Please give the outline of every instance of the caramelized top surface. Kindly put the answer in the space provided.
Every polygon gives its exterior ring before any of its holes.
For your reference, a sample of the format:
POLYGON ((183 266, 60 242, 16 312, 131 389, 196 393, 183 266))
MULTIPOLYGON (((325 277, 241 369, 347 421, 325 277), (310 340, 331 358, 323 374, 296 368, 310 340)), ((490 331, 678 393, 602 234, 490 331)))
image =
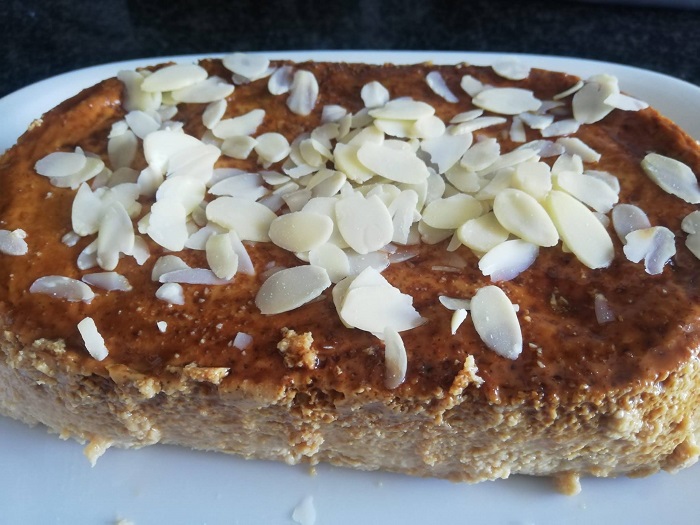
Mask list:
MULTIPOLYGON (((44 275, 63 275, 79 279, 84 274, 76 266, 77 255, 92 239, 84 238, 72 249, 61 243, 61 237, 71 230, 71 205, 75 191, 54 187, 32 169, 37 160, 54 151, 79 147, 106 157, 106 138, 112 123, 123 118, 121 83, 113 79, 85 91, 48 114, 0 160, 0 228, 22 228, 28 233, 29 255, 18 257, 0 256, 0 311, 6 327, 28 343, 38 338, 65 339, 71 349, 99 372, 108 364, 122 363, 142 372, 160 374, 170 365, 190 364, 231 368, 224 384, 233 385, 242 380, 308 385, 345 394, 368 389, 384 391, 383 343, 370 334, 341 325, 328 288, 321 299, 287 313, 264 317, 253 303, 268 263, 286 266, 301 264, 293 255, 268 243, 246 244, 257 270, 257 276, 237 275, 230 286, 185 285, 186 305, 174 307, 154 298, 159 284, 150 281, 151 268, 163 249, 149 241, 152 257, 140 268, 131 257, 122 258, 116 271, 126 276, 134 288, 132 292, 98 292, 91 304, 71 303, 27 291, 34 280, 44 275), (276 346, 283 327, 312 334, 320 365, 314 370, 288 368, 276 346), (86 354, 76 324, 87 315, 94 319, 109 349, 109 357, 99 364, 86 354), (239 331, 253 335, 254 343, 244 352, 229 344, 239 331), (168 321, 167 333, 160 333, 155 322, 168 321)), ((430 397, 449 387, 468 354, 473 354, 484 384, 479 391, 493 401, 543 396, 559 396, 575 390, 602 394, 612 389, 659 381, 698 352, 700 304, 700 262, 686 249, 680 222, 694 207, 660 190, 641 170, 640 161, 650 150, 682 161, 700 174, 700 151, 695 143, 672 124, 650 109, 637 112, 614 111, 599 123, 583 126, 575 135, 603 155, 600 162, 587 168, 609 171, 621 179, 621 201, 641 206, 653 225, 668 226, 676 235, 677 253, 659 276, 647 275, 642 264, 629 263, 611 227, 616 254, 610 268, 592 271, 559 246, 542 249, 534 265, 515 279, 498 284, 520 308, 518 315, 525 347, 516 361, 500 357, 485 347, 468 318, 453 337, 450 332, 451 312, 438 303, 438 296, 471 297, 477 289, 491 282, 477 269, 477 257, 463 246, 455 254, 468 264, 458 272, 432 270, 433 266, 450 266, 454 260, 443 245, 421 245, 415 259, 392 265, 382 273, 397 288, 414 296, 414 306, 429 322, 403 334, 408 356, 407 381, 393 393, 401 396, 430 397), (603 293, 618 318, 613 323, 598 324, 594 310, 594 294, 603 293)), ((318 125, 324 104, 339 104, 353 112, 363 108, 359 89, 370 80, 379 80, 395 98, 408 95, 431 104, 444 121, 473 107, 458 85, 463 74, 470 74, 492 85, 511 85, 488 68, 415 66, 406 67, 311 63, 299 66, 315 73, 321 89, 315 111, 308 118, 292 114, 285 105, 286 95, 269 96, 266 79, 238 87, 228 100, 227 118, 261 107, 267 112, 259 132, 278 131, 290 140, 318 125), (449 104, 429 90, 424 78, 429 69, 439 69, 454 92, 460 94, 460 103, 449 104)), ((575 83, 575 77, 534 70, 527 80, 516 83, 545 101, 575 83)), ((202 104, 181 105, 175 120, 185 120, 187 132, 200 137, 202 104)), ((217 165, 256 170, 254 155, 245 162, 222 157, 217 165)), ((186 251, 179 255, 194 267, 207 267, 203 252, 186 251)), ((511 148, 505 125, 483 131, 498 135, 504 152, 511 148)), ((213 61, 205 66, 226 79, 230 74, 213 61)), ((528 140, 541 138, 528 128, 528 140)))

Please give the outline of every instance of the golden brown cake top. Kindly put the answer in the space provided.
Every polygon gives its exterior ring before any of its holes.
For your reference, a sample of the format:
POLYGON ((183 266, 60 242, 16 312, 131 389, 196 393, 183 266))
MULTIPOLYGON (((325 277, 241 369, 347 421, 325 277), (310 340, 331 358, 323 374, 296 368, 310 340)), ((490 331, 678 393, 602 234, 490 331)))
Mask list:
MULTIPOLYGON (((651 152, 682 162, 697 174, 700 170, 700 152, 695 142, 652 109, 614 110, 594 123, 577 124, 572 117, 572 93, 544 111, 522 110, 530 116, 548 115, 577 129, 564 130, 601 155, 599 161, 583 160, 584 170, 611 173, 619 183, 619 202, 636 205, 645 212, 651 225, 672 231, 676 250, 659 274, 650 275, 642 263, 630 262, 612 225, 605 226, 614 251, 607 267, 591 269, 557 239, 556 246, 539 246, 534 264, 511 279, 494 283, 478 266, 484 254, 461 245, 448 248, 452 232, 440 243, 394 244, 392 259, 406 253, 407 261, 392 263, 381 273, 392 286, 410 296, 423 324, 401 332, 407 357, 406 380, 394 391, 387 390, 383 340, 370 332, 344 326, 334 304, 331 285, 315 300, 286 312, 265 316, 256 304, 256 295, 273 270, 307 264, 293 253, 270 242, 244 242, 256 271, 252 276, 239 271, 227 285, 184 284, 184 305, 174 305, 155 297, 162 283, 151 280, 154 263, 164 254, 177 255, 192 268, 209 268, 205 250, 186 249, 172 254, 146 234, 141 235, 151 254, 142 266, 132 256, 122 256, 115 270, 129 281, 132 291, 98 291, 92 302, 71 302, 28 291, 39 277, 55 275, 79 279, 101 268, 79 269, 75 260, 96 237, 87 234, 70 247, 61 239, 72 230, 71 211, 77 190, 57 187, 36 172, 35 164, 54 151, 73 152, 76 147, 100 156, 109 168, 108 137, 128 112, 125 106, 126 90, 122 81, 110 78, 50 111, 2 157, 0 207, 1 228, 25 230, 28 253, 23 256, 2 255, 0 306, 5 326, 28 344, 38 338, 65 339, 71 358, 100 373, 118 363, 143 373, 165 376, 171 366, 223 367, 229 370, 221 385, 234 388, 242 382, 283 385, 341 395, 362 391, 424 399, 437 398, 450 387, 470 354, 484 383, 468 387, 492 401, 581 394, 593 399, 611 390, 657 381, 697 354, 699 261, 686 246, 681 221, 697 207, 665 191, 646 174, 640 163, 651 152), (439 301, 440 296, 470 300, 479 289, 495 284, 517 308, 517 318, 522 335, 522 350, 514 359, 495 354, 475 328, 472 314, 451 334, 452 312, 439 301), (87 316, 93 319, 109 353, 102 362, 89 357, 77 325, 87 316), (233 344, 239 334, 251 335, 251 345, 233 344)), ((363 114, 362 87, 376 80, 387 90, 392 100, 407 97, 429 104, 443 123, 476 107, 466 76, 485 87, 514 87, 530 91, 538 101, 549 101, 578 83, 576 77, 533 69, 523 80, 508 80, 488 67, 415 65, 408 66, 319 63, 288 64, 290 71, 309 71, 318 83, 318 95, 308 116, 289 110, 290 94, 271 95, 267 77, 238 85, 226 99, 224 120, 262 109, 265 117, 251 136, 280 132, 289 143, 321 126, 324 107, 338 105, 353 114, 363 114), (457 102, 448 101, 425 81, 429 72, 439 72, 457 102)), ((474 145, 496 137, 502 155, 543 137, 542 125, 524 125, 521 131, 512 127, 514 117, 486 110, 483 116, 504 118, 472 132, 474 145)), ((179 103, 171 121, 182 122, 186 133, 224 148, 222 141, 207 131, 202 119, 207 103, 179 103)), ((249 173, 284 172, 286 159, 263 166, 254 150, 244 160, 221 154, 215 167, 235 167, 249 173)), ((217 60, 202 62, 209 74, 230 82, 232 73, 217 60)), ((138 200, 143 209, 132 218, 135 225, 147 212, 155 199, 142 195, 138 200)), ((130 166, 138 172, 148 167, 141 149, 130 166)), ((551 167, 564 154, 561 146, 558 154, 537 159, 551 167)), ((561 137, 551 130, 550 147, 561 137)), ((339 168, 328 158, 324 166, 339 168)), ((493 200, 482 199, 490 211, 493 200)), ((274 187, 266 182, 267 196, 274 187)), ((278 213, 290 211, 285 203, 278 213)), ((163 105, 175 102, 164 96, 163 105)))

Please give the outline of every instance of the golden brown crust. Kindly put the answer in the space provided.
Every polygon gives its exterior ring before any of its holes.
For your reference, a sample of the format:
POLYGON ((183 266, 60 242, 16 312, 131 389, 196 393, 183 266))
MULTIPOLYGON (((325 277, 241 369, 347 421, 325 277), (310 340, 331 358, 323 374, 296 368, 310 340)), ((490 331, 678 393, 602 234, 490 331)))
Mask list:
MULTIPOLYGON (((501 286, 519 307, 525 350, 515 362, 490 352, 468 322, 453 336, 450 332, 450 313, 437 302, 438 295, 469 297, 488 281, 476 267, 476 257, 463 246, 456 254, 468 263, 461 273, 434 271, 449 260, 443 246, 421 246, 415 259, 390 266, 383 274, 394 285, 413 296, 416 308, 429 323, 410 331, 407 381, 393 392, 384 387, 382 346, 373 335, 344 327, 335 313, 329 290, 322 299, 288 313, 263 317, 252 303, 268 262, 289 266, 300 263, 290 254, 264 242, 248 248, 259 275, 236 275, 234 287, 187 287, 185 307, 172 307, 154 298, 157 283, 150 282, 150 264, 164 251, 154 243, 146 272, 129 257, 118 266, 137 293, 102 293, 90 304, 65 302, 26 292, 36 277, 54 274, 80 278, 74 261, 88 239, 70 249, 59 241, 70 229, 72 191, 55 188, 33 173, 34 162, 53 151, 79 147, 105 156, 109 127, 123 116, 121 83, 112 78, 84 92, 42 117, 0 161, 0 215, 6 228, 27 230, 31 257, 4 258, 0 270, 0 323, 6 332, 2 345, 0 411, 30 423, 41 422, 63 434, 92 442, 93 457, 107 445, 140 446, 160 441, 290 462, 323 461, 369 469, 379 468, 472 481, 523 474, 601 475, 649 473, 663 467, 673 471, 694 461, 698 453, 694 440, 700 306, 696 284, 700 278, 699 262, 683 247, 662 275, 650 276, 625 258, 615 238, 616 259, 608 270, 590 270, 559 248, 542 250, 533 268, 501 286), (99 363, 86 354, 75 326, 88 315, 96 319, 111 354, 99 363), (604 293, 618 317, 616 323, 597 324, 593 304, 595 293, 604 293), (244 352, 230 345, 238 331, 253 334, 253 345, 244 352), (169 322, 166 335, 155 328, 161 319, 169 322)), ((298 66, 314 72, 322 88, 316 110, 307 118, 289 114, 283 97, 267 97, 265 81, 239 86, 229 99, 228 117, 263 106, 267 114, 259 132, 276 130, 291 139, 318 124, 323 104, 341 104, 352 112, 361 108, 360 87, 370 80, 380 80, 394 97, 410 95, 432 104, 443 121, 472 107, 468 100, 450 105, 433 93, 423 80, 427 71, 438 68, 456 93, 461 76, 468 73, 492 85, 510 84, 487 68, 419 65, 409 67, 306 63, 298 66)), ((617 174, 625 201, 642 206, 653 224, 665 225, 681 237, 680 220, 695 208, 663 192, 642 173, 639 162, 649 150, 679 159, 700 173, 700 150, 692 140, 652 109, 635 112, 616 111, 594 126, 583 126, 577 136, 604 155, 597 168, 617 174)), ((575 77, 536 70, 521 84, 545 100, 575 83, 575 77)), ((185 105, 178 114, 188 132, 201 137, 201 104, 185 105)), ((181 254, 193 266, 204 265, 202 253, 181 254)), ((225 160, 226 165, 254 170, 254 161, 225 160)), ((218 61, 204 63, 211 73, 226 75, 218 61)), ((490 129, 509 148, 504 126, 490 129)))

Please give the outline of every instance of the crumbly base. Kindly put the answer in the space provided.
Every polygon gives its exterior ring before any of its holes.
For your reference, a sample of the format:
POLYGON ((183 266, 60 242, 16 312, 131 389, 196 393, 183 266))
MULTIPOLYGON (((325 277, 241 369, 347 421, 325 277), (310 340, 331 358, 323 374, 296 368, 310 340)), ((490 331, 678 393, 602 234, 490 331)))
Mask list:
POLYGON ((358 394, 354 399, 332 399, 310 388, 240 383, 235 389, 218 387, 226 371, 193 365, 172 371, 167 381, 138 374, 120 365, 111 368, 107 378, 85 372, 60 341, 39 340, 25 347, 8 331, 2 337, 0 360, 0 412, 29 424, 41 423, 62 436, 87 442, 86 454, 93 463, 109 446, 140 447, 160 442, 234 454, 247 458, 278 460, 291 464, 323 462, 365 470, 384 470, 470 482, 505 478, 512 474, 555 476, 555 487, 568 495, 580 491, 578 476, 644 476, 662 469, 675 472, 696 462, 700 450, 696 444, 699 394, 694 387, 700 379, 700 367, 695 359, 661 383, 610 394, 595 404, 584 400, 548 404, 484 404, 462 396, 465 386, 478 378, 468 363, 440 404, 388 397, 382 400, 358 394))

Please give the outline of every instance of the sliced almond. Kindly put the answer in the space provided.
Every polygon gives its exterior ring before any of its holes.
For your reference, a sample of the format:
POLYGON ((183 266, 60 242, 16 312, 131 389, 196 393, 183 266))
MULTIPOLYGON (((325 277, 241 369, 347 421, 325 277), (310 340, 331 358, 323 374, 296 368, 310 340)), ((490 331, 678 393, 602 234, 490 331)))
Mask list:
POLYGON ((53 275, 41 277, 34 281, 30 287, 29 292, 49 295, 53 297, 66 300, 70 302, 83 302, 90 303, 95 295, 88 285, 78 280, 62 276, 53 275))
POLYGON ((689 203, 694 204, 700 203, 700 188, 698 184, 697 178, 689 166, 677 160, 655 153, 648 153, 642 161, 642 167, 648 176, 660 187, 665 191, 680 198, 689 203))
POLYGON ((0 230, 0 252, 7 255, 20 256, 28 253, 28 246, 25 240, 26 234, 23 230, 17 229, 13 231, 5 230, 0 230))
POLYGON ((213 273, 220 279, 229 280, 236 274, 238 267, 238 256, 234 251, 230 236, 225 233, 220 234, 214 233, 206 241, 205 247, 207 262, 213 273))
POLYGON ((229 230, 235 230, 241 240, 268 242, 269 238, 268 232, 272 221, 276 219, 276 214, 262 204, 241 198, 224 196, 216 199, 208 204, 206 210, 207 219, 229 230))
POLYGON ((404 382, 407 370, 407 355, 404 343, 399 334, 396 330, 390 327, 385 327, 383 334, 383 338, 385 346, 385 386, 389 389, 395 389, 404 382))
POLYGON ((315 106, 319 91, 318 83, 313 73, 303 70, 299 70, 295 72, 287 102, 287 106, 293 113, 304 116, 310 114, 315 106))
POLYGON ((537 111, 541 105, 541 101, 536 98, 532 91, 519 88, 490 88, 480 91, 472 100, 473 104, 485 110, 500 114, 509 115, 515 115, 529 111, 537 111))
POLYGON ((618 201, 618 194, 607 184, 598 178, 588 175, 581 175, 571 172, 562 172, 556 178, 556 184, 558 188, 565 191, 596 211, 604 214, 609 212, 618 201))
POLYGON ((96 360, 101 361, 107 357, 109 352, 105 345, 104 340, 98 331, 94 320, 90 317, 86 317, 78 323, 77 327, 89 354, 96 360))
POLYGON ((270 240, 277 245, 291 252, 306 252, 320 247, 328 241, 333 231, 334 225, 332 220, 327 216, 306 211, 299 211, 277 217, 270 225, 269 234, 270 240))
POLYGON ((499 287, 491 285, 479 289, 472 299, 471 304, 472 319, 476 330, 480 337, 487 347, 503 357, 513 360, 517 358, 522 351, 522 335, 519 323, 513 305, 504 292, 499 287))
POLYGON ((604 268, 610 265, 614 256, 614 250, 612 242, 606 229, 589 209, 578 200, 564 192, 553 190, 545 200, 545 207, 556 227, 562 240, 583 264, 593 269, 604 268))
POLYGON ((452 335, 455 335, 458 329, 461 325, 468 315, 468 310, 460 308, 454 311, 451 317, 451 321, 450 326, 452 335))
POLYGON ((491 277, 492 282, 506 281, 511 280, 516 277, 532 265, 536 259, 539 252, 538 246, 520 239, 515 239, 503 242, 496 245, 481 258, 478 265, 483 274, 491 277))
POLYGON ((231 118, 222 120, 211 129, 217 138, 225 139, 238 136, 246 136, 253 135, 262 123, 265 117, 265 111, 261 109, 254 109, 244 114, 231 118))
POLYGON ((676 252, 675 245, 675 237, 672 231, 665 227, 658 226, 632 231, 625 238, 626 243, 623 249, 626 256, 629 260, 636 263, 644 259, 646 272, 652 275, 657 275, 662 273, 664 267, 676 252))
POLYGON ((612 214, 612 221, 614 229, 621 241, 626 242, 625 239, 628 234, 634 231, 651 227, 650 222, 645 212, 638 207, 630 204, 622 203, 613 207, 612 214))
POLYGON ((171 304, 180 305, 184 305, 185 301, 183 288, 180 284, 171 282, 170 283, 166 283, 159 287, 155 294, 158 299, 171 304))
POLYGON ((424 162, 420 160, 412 150, 405 148, 398 149, 390 146, 386 140, 384 144, 364 143, 357 152, 357 158, 366 168, 379 175, 393 181, 414 184, 427 179, 429 172, 424 162))
POLYGON ((191 64, 174 64, 157 70, 144 79, 140 86, 143 91, 148 92, 161 92, 172 91, 184 88, 202 81, 206 79, 208 75, 207 71, 199 65, 191 64))
POLYGON ((500 223, 493 212, 481 216, 467 221, 458 228, 456 232, 459 241, 466 246, 477 252, 484 253, 494 248, 508 239, 509 233, 500 223))
POLYGON ((392 218, 385 204, 376 195, 366 198, 359 193, 352 194, 352 196, 340 199, 335 206, 336 222, 339 232, 350 247, 360 254, 365 254, 378 250, 390 242, 393 236, 393 225, 392 218))
POLYGON ((366 108, 372 108, 384 106, 390 99, 389 91, 378 81, 373 81, 364 85, 361 90, 360 95, 366 108))
POLYGON ((318 297, 331 283, 327 271, 321 267, 310 265, 304 265, 278 271, 271 276, 262 284, 255 298, 255 303, 262 313, 268 315, 276 314, 296 309, 318 297))
POLYGON ((426 81, 431 90, 449 103, 457 103, 459 100, 455 94, 448 87, 442 75, 439 71, 431 71, 426 76, 426 81))
POLYGON ((126 277, 115 272, 100 272, 85 275, 82 277, 82 281, 92 286, 109 291, 131 291, 132 287, 126 277))

